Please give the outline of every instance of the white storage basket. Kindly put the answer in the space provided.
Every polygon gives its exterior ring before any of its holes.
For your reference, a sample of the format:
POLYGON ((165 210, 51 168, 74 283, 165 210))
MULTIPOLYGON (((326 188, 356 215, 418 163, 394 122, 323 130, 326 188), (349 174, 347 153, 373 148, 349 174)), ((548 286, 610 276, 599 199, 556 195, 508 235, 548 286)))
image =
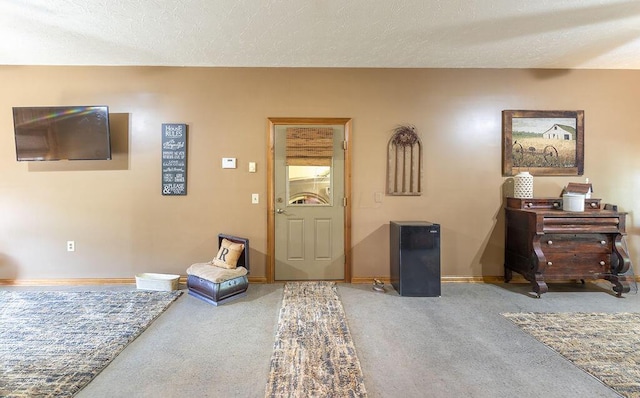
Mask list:
POLYGON ((147 273, 136 274, 136 287, 139 289, 145 290, 168 291, 177 290, 180 276, 173 274, 147 273))

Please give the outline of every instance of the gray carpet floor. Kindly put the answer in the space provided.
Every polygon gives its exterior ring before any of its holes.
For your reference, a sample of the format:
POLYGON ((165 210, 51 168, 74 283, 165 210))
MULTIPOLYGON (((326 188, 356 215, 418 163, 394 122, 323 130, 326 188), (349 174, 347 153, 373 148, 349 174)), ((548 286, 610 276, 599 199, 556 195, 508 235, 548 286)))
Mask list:
MULTIPOLYGON (((636 293, 617 298, 606 285, 550 284, 550 291, 538 299, 531 297, 529 284, 488 284, 444 283, 442 297, 430 298, 400 297, 393 289, 383 293, 374 292, 369 285, 340 284, 338 289, 361 364, 368 397, 619 397, 615 392, 518 328, 499 313, 506 312, 640 312, 640 298, 636 293)), ((80 393, 77 397, 264 397, 282 293, 283 284, 250 285, 247 297, 216 307, 184 294, 80 393)), ((100 288, 132 288, 126 286, 100 288)))

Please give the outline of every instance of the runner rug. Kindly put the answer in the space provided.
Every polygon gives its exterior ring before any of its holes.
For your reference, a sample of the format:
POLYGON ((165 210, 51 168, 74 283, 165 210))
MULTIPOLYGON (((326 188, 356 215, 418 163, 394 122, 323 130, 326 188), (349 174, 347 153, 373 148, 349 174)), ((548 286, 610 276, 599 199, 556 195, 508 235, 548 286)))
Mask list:
POLYGON ((559 353, 580 368, 593 376, 622 395, 628 397, 640 397, 640 351, 637 346, 640 341, 640 313, 508 313, 502 314, 535 338, 559 353))
POLYGON ((350 334, 342 304, 337 294, 336 284, 332 282, 295 282, 285 284, 282 306, 279 315, 279 320, 269 378, 266 389, 265 397, 367 397, 359 360, 350 334))
POLYGON ((94 378, 126 345, 132 341, 179 296, 182 292, 131 291, 0 291, 0 397, 64 397, 73 396, 94 378))

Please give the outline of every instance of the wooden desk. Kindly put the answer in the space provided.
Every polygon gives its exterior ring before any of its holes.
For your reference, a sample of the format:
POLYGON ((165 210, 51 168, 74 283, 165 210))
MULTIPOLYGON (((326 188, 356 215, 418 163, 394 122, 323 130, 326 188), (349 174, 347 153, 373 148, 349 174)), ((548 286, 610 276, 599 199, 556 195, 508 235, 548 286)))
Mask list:
POLYGON ((546 280, 566 280, 605 279, 613 284, 613 289, 618 296, 629 291, 629 285, 623 275, 630 268, 630 258, 623 245, 626 213, 616 211, 614 206, 606 206, 606 209, 601 208, 600 199, 586 199, 584 212, 572 212, 562 211, 562 198, 543 198, 527 199, 507 198, 506 208, 505 275, 505 283, 512 279, 512 271, 519 273, 532 283, 533 289, 539 296, 548 291, 546 280))

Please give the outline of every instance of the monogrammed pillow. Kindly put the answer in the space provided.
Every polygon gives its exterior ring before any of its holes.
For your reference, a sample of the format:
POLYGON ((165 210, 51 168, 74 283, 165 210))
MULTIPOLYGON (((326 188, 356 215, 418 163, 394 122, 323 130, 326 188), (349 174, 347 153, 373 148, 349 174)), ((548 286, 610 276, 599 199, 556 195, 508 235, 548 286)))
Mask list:
POLYGON ((236 243, 231 241, 224 238, 221 243, 218 253, 212 261, 213 265, 223 268, 231 269, 235 269, 237 265, 238 260, 244 249, 244 244, 240 243, 236 243))

